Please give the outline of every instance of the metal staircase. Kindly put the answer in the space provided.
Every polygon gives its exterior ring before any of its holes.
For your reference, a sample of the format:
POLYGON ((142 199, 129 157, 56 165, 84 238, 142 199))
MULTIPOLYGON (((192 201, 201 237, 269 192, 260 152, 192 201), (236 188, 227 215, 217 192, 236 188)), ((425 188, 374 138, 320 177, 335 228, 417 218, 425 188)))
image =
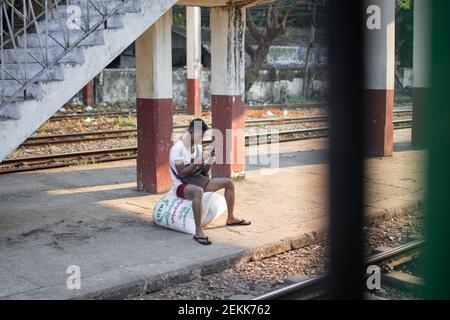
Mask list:
POLYGON ((0 65, 0 162, 65 103, 73 97, 79 90, 105 67, 176 3, 176 0, 0 0, 0 65))

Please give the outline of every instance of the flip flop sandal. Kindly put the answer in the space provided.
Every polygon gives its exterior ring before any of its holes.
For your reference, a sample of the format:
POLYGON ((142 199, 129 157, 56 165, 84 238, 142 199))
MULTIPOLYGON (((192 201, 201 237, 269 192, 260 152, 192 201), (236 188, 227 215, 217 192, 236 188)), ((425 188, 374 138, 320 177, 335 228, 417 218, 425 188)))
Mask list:
POLYGON ((207 236, 205 237, 201 237, 193 236, 193 239, 197 241, 199 243, 203 245, 211 245, 212 243, 213 242, 209 241, 207 236))
POLYGON ((226 223, 227 226, 247 226, 251 224, 251 222, 249 221, 247 221, 243 219, 239 219, 235 222, 231 223, 226 223))

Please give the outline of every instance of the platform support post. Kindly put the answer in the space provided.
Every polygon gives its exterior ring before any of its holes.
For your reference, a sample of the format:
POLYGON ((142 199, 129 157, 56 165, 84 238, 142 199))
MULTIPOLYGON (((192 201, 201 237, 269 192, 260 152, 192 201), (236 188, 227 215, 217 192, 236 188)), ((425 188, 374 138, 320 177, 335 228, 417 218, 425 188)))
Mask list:
POLYGON ((137 161, 137 184, 138 190, 153 193, 165 192, 171 188, 170 170, 168 160, 170 148, 172 144, 171 138, 173 129, 172 106, 172 45, 171 41, 172 11, 170 10, 136 40, 136 82, 137 104, 137 129, 138 133, 137 144, 138 148, 137 161))
POLYGON ((92 107, 94 103, 94 80, 91 80, 84 86, 82 90, 83 102, 84 106, 88 107, 86 106, 92 107))
POLYGON ((427 0, 414 0, 414 38, 413 61, 414 77, 413 100, 413 114, 412 137, 412 142, 415 147, 422 148, 426 146, 425 135, 425 108, 426 108, 431 85, 430 80, 430 68, 429 64, 431 52, 431 34, 430 30, 431 10, 431 1, 427 0))
POLYGON ((244 75, 245 69, 245 44, 244 40, 245 28, 245 8, 233 6, 215 7, 211 9, 211 29, 212 95, 211 101, 212 107, 212 122, 213 128, 220 130, 223 136, 223 152, 216 156, 217 162, 211 170, 214 177, 231 177, 236 178, 245 176, 245 134, 244 130, 245 120, 243 99, 245 88, 245 79, 244 75))
POLYGON ((394 95, 395 73, 395 11, 396 1, 388 0, 364 0, 364 7, 365 19, 363 23, 365 27, 365 57, 366 63, 365 72, 366 76, 365 83, 365 97, 368 104, 368 118, 366 123, 368 128, 367 154, 374 156, 391 156, 393 152, 393 117, 394 95))
POLYGON ((187 113, 196 117, 200 117, 202 113, 201 94, 201 72, 202 68, 201 61, 201 7, 196 7, 186 6, 186 32, 187 64, 187 113))

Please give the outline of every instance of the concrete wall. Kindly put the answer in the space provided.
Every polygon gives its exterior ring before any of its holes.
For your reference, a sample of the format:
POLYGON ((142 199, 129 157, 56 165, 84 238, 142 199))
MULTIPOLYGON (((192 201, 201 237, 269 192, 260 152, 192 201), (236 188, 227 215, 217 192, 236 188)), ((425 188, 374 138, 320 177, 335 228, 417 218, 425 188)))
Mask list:
MULTIPOLYGON (((402 88, 412 88, 414 85, 415 76, 414 78, 413 68, 396 68, 396 77, 399 82, 398 85, 402 88)), ((396 89, 398 88, 396 85, 396 89)))
MULTIPOLYGON (((303 74, 303 68, 272 68, 261 70, 258 80, 247 94, 246 99, 247 104, 298 102, 302 100, 303 74)), ((94 83, 95 101, 96 104, 123 104, 134 105, 136 98, 136 90, 135 69, 106 69, 95 77, 94 83)), ((177 68, 173 70, 173 94, 174 104, 185 106, 187 97, 186 78, 186 68, 177 68)), ((326 99, 328 95, 327 73, 326 70, 317 70, 312 72, 310 87, 308 88, 310 96, 315 99, 326 99)), ((210 94, 211 74, 210 70, 205 69, 201 72, 202 90, 202 105, 210 106, 210 94)), ((82 97, 80 92, 72 99, 71 103, 78 104, 82 104, 82 97)))
MULTIPOLYGON (((258 80, 247 94, 246 99, 247 104, 276 103, 293 103, 300 102, 304 95, 303 90, 304 68, 272 68, 260 71, 258 80)), ((306 89, 308 98, 316 100, 325 100, 328 96, 328 88, 327 73, 324 68, 315 70, 310 72, 310 80, 309 85, 306 89)))
MULTIPOLYGON (((267 68, 280 67, 303 67, 305 64, 307 47, 305 45, 301 46, 271 46, 265 65, 267 68)), ((186 38, 175 32, 172 32, 172 45, 173 65, 174 67, 186 65, 186 38)), ((128 68, 135 68, 135 62, 134 43, 125 50, 115 63, 110 66, 112 68, 119 68, 123 69, 128 68)), ((313 47, 310 59, 310 64, 323 65, 327 64, 327 57, 328 51, 326 47, 313 47)), ((210 51, 211 49, 209 43, 203 43, 202 45, 204 49, 202 60, 205 67, 205 58, 206 60, 206 65, 209 69, 210 63, 210 51)), ((246 64, 251 63, 250 58, 247 54, 246 57, 246 64)))
MULTIPOLYGON (((270 50, 265 63, 266 67, 304 67, 306 62, 307 47, 305 45, 301 46, 271 46, 270 50)), ((326 47, 313 47, 312 50, 310 60, 310 65, 326 65, 328 58, 328 51, 326 47)))
MULTIPOLYGON (((246 103, 250 104, 296 102, 301 101, 303 94, 303 70, 306 58, 306 46, 272 46, 266 60, 264 68, 260 73, 259 80, 247 94, 246 103)), ((135 70, 134 43, 120 56, 120 60, 115 61, 114 69, 106 69, 95 78, 95 103, 118 104, 135 104, 135 70)), ((312 70, 312 79, 308 88, 308 96, 313 99, 326 99, 328 95, 328 88, 326 76, 327 52, 326 47, 313 47, 310 62, 312 70)), ((180 104, 185 105, 187 96, 186 79, 186 69, 174 67, 173 76, 173 89, 175 105, 180 104)), ((172 54, 175 55, 173 63, 176 66, 181 54, 185 55, 185 38, 172 31, 172 54)), ((202 104, 209 106, 211 93, 211 76, 209 68, 202 71, 202 104)), ((71 102, 77 104, 82 104, 82 94, 77 94, 71 102)), ((210 50, 207 42, 203 46, 210 50)))
POLYGON ((96 104, 105 103, 109 104, 126 103, 135 103, 136 97, 136 75, 134 67, 133 69, 106 69, 97 76, 94 81, 95 102, 96 104))
MULTIPOLYGON (((259 79, 247 94, 246 99, 247 104, 298 102, 303 100, 303 69, 305 61, 306 48, 301 46, 273 46, 266 60, 265 69, 260 72, 259 79)), ((95 78, 95 103, 135 105, 135 68, 125 68, 123 69, 106 69, 95 78)), ((312 74, 310 85, 307 89, 310 97, 316 100, 325 100, 328 96, 328 88, 326 67, 327 61, 327 49, 322 47, 315 47, 311 56, 312 74)), ((173 95, 175 107, 186 104, 187 89, 186 84, 186 68, 173 68, 173 95)), ((409 95, 412 87, 413 76, 411 68, 396 68, 396 89, 400 94, 409 95)), ((211 76, 209 68, 202 71, 202 105, 210 106, 210 92, 211 76)), ((77 104, 82 104, 82 96, 79 92, 71 102, 77 104)), ((134 55, 131 59, 134 67, 134 55)))

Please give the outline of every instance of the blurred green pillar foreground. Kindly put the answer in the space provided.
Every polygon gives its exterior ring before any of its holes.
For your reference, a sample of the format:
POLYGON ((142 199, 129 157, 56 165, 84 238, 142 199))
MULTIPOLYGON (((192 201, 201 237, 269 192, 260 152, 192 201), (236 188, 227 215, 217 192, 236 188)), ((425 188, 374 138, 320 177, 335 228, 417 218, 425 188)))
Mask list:
POLYGON ((427 190, 428 194, 427 205, 427 247, 425 264, 426 268, 425 273, 426 278, 425 299, 450 299, 450 97, 449 93, 450 79, 450 0, 431 0, 432 9, 432 43, 431 76, 432 84, 431 95, 426 112, 426 126, 429 149, 429 155, 427 167, 428 173, 427 190))

